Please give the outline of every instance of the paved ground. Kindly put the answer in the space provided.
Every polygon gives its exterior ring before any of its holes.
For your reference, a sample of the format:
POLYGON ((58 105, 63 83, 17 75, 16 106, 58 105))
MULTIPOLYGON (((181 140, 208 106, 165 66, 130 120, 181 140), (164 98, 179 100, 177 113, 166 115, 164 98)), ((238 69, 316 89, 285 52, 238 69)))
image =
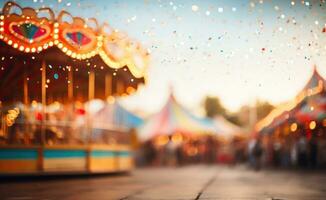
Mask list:
POLYGON ((243 167, 230 168, 226 167, 208 166, 193 166, 174 169, 170 168, 143 169, 135 170, 131 175, 107 176, 98 176, 59 178, 44 179, 31 181, 27 180, 18 180, 6 182, 2 180, 0 184, 0 199, 13 200, 19 200, 44 199, 50 200, 54 199, 83 200, 109 200, 113 199, 128 200, 194 200, 198 199, 205 200, 255 200, 322 200, 326 199, 326 173, 271 171, 264 171, 256 172, 247 170, 243 167))

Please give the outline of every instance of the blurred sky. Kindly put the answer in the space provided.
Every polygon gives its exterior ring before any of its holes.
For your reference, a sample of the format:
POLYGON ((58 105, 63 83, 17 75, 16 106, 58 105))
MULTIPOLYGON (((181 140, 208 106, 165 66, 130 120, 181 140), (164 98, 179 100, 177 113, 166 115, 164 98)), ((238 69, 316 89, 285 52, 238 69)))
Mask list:
MULTIPOLYGON (((175 1, 153 0, 25 0, 18 0, 19 5, 37 7, 46 6, 50 7, 57 13, 64 8, 74 16, 89 17, 96 17, 101 23, 108 22, 112 27, 127 33, 131 38, 135 38, 151 51, 151 59, 148 84, 135 95, 122 100, 129 109, 148 112, 158 111, 166 100, 170 85, 174 88, 175 95, 179 102, 198 112, 206 95, 219 96, 224 106, 233 111, 237 110, 242 105, 252 103, 256 98, 270 101, 275 104, 292 99, 305 84, 311 75, 314 63, 322 74, 326 78, 326 33, 321 32, 326 25, 326 3, 322 0, 309 1, 267 0, 254 1, 236 0, 181 0, 175 1)), ((2 6, 6 1, 0 1, 2 6)))

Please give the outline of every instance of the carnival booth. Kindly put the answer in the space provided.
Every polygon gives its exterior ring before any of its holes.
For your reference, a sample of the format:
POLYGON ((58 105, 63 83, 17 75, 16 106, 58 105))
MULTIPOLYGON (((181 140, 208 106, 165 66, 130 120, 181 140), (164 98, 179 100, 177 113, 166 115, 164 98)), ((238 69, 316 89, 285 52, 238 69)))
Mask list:
POLYGON ((66 11, 62 11, 56 16, 50 8, 24 8, 13 2, 8 2, 4 6, 0 16, 0 104, 1 127, 0 134, 0 175, 13 174, 82 173, 128 171, 132 168, 132 160, 130 150, 130 144, 128 140, 120 140, 116 138, 124 138, 127 133, 124 125, 114 126, 115 122, 107 126, 97 124, 95 112, 99 110, 90 103, 96 99, 109 102, 114 102, 117 96, 126 96, 136 91, 139 86, 145 82, 145 74, 148 63, 148 54, 139 43, 128 38, 126 34, 114 30, 106 24, 100 26, 94 18, 83 19, 72 15, 66 11))
POLYGON ((149 118, 138 130, 140 139, 145 142, 145 146, 152 150, 147 151, 155 151, 159 163, 164 163, 164 157, 171 157, 175 154, 180 162, 198 162, 203 159, 205 152, 215 149, 214 147, 216 138, 215 139, 216 128, 214 125, 213 121, 207 118, 201 118, 194 115, 189 111, 180 105, 176 100, 172 93, 168 96, 168 101, 160 111, 149 118))
MULTIPOLYGON (((306 146, 307 152, 307 163, 309 158, 310 146, 316 146, 318 149, 318 162, 321 166, 326 164, 326 85, 326 81, 318 72, 315 66, 313 73, 310 79, 302 91, 298 94, 294 100, 281 105, 274 110, 264 119, 257 123, 256 128, 257 132, 264 138, 264 142, 268 150, 268 160, 278 165, 284 164, 289 165, 294 164, 299 161, 296 155, 300 150, 297 146, 306 146), (288 158, 282 158, 285 154, 288 158)), ((301 147, 301 149, 305 149, 305 147, 301 147)))

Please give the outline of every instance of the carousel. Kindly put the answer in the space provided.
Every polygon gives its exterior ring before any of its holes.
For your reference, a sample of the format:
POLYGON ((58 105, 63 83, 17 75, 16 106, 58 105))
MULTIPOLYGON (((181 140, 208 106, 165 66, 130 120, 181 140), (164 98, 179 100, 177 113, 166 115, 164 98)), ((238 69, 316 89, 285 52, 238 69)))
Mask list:
POLYGON ((146 82, 145 75, 148 64, 149 54, 139 43, 129 38, 125 33, 115 30, 106 24, 99 25, 96 19, 92 18, 84 19, 70 15, 67 11, 62 11, 57 15, 49 8, 32 9, 28 7, 24 8, 13 2, 7 2, 0 15, 0 143, 0 175, 21 174, 82 173, 90 173, 128 171, 133 165, 130 148, 130 136, 126 127, 117 126, 113 123, 98 123, 94 114, 98 109, 97 100, 110 104, 114 104, 117 97, 130 95, 146 82))

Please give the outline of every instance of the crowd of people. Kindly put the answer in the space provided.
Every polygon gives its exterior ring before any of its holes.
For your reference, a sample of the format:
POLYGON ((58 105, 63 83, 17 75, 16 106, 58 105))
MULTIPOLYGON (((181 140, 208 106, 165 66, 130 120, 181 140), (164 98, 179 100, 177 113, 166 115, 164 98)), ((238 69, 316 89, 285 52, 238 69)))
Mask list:
POLYGON ((325 139, 321 137, 317 132, 313 132, 308 138, 306 134, 299 134, 295 136, 291 137, 279 138, 274 138, 271 136, 260 137, 256 139, 253 139, 248 142, 248 159, 250 166, 256 169, 260 169, 263 165, 264 167, 287 168, 293 168, 293 167, 305 169, 314 169, 318 167, 322 167, 326 165, 325 155, 326 143, 325 139))

